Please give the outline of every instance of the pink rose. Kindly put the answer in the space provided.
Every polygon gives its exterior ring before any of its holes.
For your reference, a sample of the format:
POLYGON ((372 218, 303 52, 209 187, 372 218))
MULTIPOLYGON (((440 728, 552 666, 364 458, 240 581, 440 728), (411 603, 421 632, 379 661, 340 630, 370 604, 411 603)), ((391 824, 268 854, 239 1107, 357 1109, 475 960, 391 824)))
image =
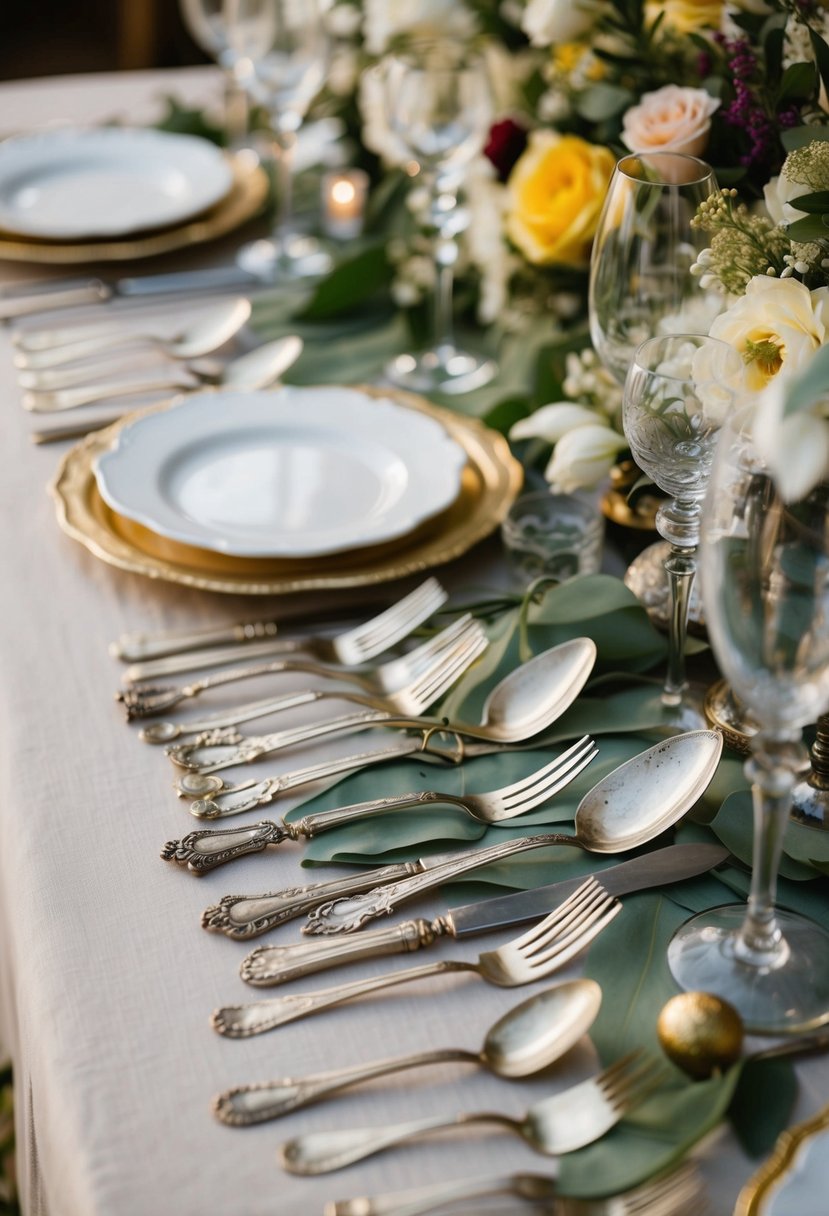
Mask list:
POLYGON ((701 89, 668 85, 658 90, 643 95, 639 104, 630 108, 624 115, 622 141, 634 153, 669 151, 697 156, 705 152, 711 123, 711 116, 720 105, 720 101, 701 89))

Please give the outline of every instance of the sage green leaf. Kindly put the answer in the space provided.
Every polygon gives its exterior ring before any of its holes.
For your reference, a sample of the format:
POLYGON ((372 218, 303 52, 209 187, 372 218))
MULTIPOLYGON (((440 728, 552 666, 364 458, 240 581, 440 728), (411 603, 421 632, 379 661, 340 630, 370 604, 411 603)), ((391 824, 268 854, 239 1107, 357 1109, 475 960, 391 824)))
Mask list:
POLYGON ((390 287, 393 273, 383 244, 363 250, 355 256, 344 259, 317 285, 311 299, 297 316, 301 319, 311 320, 328 318, 354 308, 390 287))
MULTIPOLYGON (((726 798, 720 810, 709 826, 733 854, 750 867, 752 859, 753 831, 753 812, 751 792, 743 789, 726 798)), ((815 878, 815 869, 803 857, 803 847, 799 833, 806 832, 819 838, 812 847, 816 852, 819 845, 825 850, 819 858, 823 861, 827 860, 824 842, 819 834, 791 822, 787 825, 784 841, 784 851, 780 865, 780 874, 784 877, 799 881, 815 878)))
POLYGON ((797 1096, 798 1086, 792 1063, 786 1060, 746 1060, 728 1111, 730 1121, 743 1148, 752 1157, 762 1157, 770 1152, 781 1132, 788 1126, 797 1096), (769 1101, 769 1094, 773 1094, 773 1101, 769 1101))
POLYGON ((538 603, 533 605, 530 611, 530 619, 533 624, 560 624, 580 622, 624 608, 637 608, 644 613, 639 601, 621 579, 605 574, 592 574, 577 577, 550 589, 538 603))
MULTIPOLYGON (((615 1193, 637 1185, 676 1162, 724 1117, 738 1080, 739 1065, 724 1076, 693 1084, 666 1064, 667 1079, 653 1095, 599 1142, 561 1158, 558 1188, 562 1194, 587 1197, 615 1193)), ((605 999, 590 1033, 603 1064, 608 1064, 635 1046, 643 1046, 652 1053, 660 1053, 655 1027, 662 1005, 678 991, 666 964, 667 943, 687 917, 687 913, 660 894, 642 894, 625 897, 623 911, 591 945, 583 972, 601 984, 605 999)))

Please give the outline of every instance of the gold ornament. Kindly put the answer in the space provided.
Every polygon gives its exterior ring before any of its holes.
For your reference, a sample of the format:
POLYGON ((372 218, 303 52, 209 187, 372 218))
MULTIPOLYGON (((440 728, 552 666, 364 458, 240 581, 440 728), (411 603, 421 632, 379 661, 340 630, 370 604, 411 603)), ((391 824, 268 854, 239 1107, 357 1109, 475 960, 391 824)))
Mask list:
POLYGON ((657 1023, 657 1035, 664 1051, 671 1061, 694 1079, 704 1079, 727 1068, 736 1061, 740 1054, 743 1040, 743 1028, 740 1016, 731 1005, 710 993, 702 992, 686 992, 671 998, 662 1008, 657 1023))

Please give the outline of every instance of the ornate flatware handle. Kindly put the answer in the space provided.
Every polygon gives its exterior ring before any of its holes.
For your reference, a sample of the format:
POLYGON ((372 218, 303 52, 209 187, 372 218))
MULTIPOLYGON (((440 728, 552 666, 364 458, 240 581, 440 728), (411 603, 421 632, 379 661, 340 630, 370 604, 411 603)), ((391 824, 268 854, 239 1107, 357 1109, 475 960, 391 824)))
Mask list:
POLYGON ((333 1171, 354 1163, 421 1133, 481 1122, 496 1122, 510 1124, 514 1122, 502 1116, 482 1112, 449 1117, 442 1115, 404 1122, 380 1128, 360 1128, 306 1133, 282 1144, 280 1151, 280 1162, 288 1172, 297 1175, 311 1176, 333 1171))
POLYGON ((325 883, 316 883, 257 896, 224 895, 219 904, 206 909, 202 917, 202 928, 223 933, 238 940, 245 940, 263 933, 299 916, 306 914, 334 894, 357 893, 365 891, 379 882, 396 880, 412 873, 414 863, 401 863, 368 873, 362 872, 325 883))
POLYGON ((390 811, 422 805, 449 802, 455 804, 460 801, 451 795, 445 795, 432 791, 418 791, 372 800, 307 815, 292 824, 297 833, 309 839, 323 832, 361 819, 383 814, 390 811))
POLYGON ((224 743, 196 742, 168 747, 165 752, 175 764, 186 769, 204 772, 212 772, 239 764, 244 764, 292 745, 330 734, 346 733, 374 724, 383 724, 392 720, 392 715, 384 711, 370 711, 366 710, 292 730, 259 736, 248 736, 235 746, 229 746, 224 743))
MULTIPOLYGON (((144 742, 155 744, 165 744, 183 736, 199 736, 215 731, 219 731, 288 709, 315 702, 323 697, 323 693, 308 690, 246 703, 229 712, 201 719, 182 722, 162 721, 152 723, 139 731, 139 738, 144 742)), ((277 735, 265 737, 275 741, 277 735)), ((279 745, 286 746, 293 739, 279 745)))
POLYGON ((167 841, 161 852, 161 857, 185 865, 193 873, 199 875, 242 856, 264 850, 268 845, 277 844, 290 836, 281 826, 271 821, 263 820, 253 825, 237 828, 189 832, 183 839, 167 841))
POLYGON ((341 964, 376 957, 413 952, 432 944, 440 934, 430 922, 419 918, 370 932, 349 935, 332 941, 324 938, 282 946, 261 946, 252 951, 243 961, 240 968, 240 975, 247 982, 255 986, 275 986, 302 976, 316 973, 341 964))
POLYGON ((313 1075, 301 1079, 285 1078, 276 1081, 236 1086, 218 1095, 213 1102, 213 1112, 221 1122, 231 1126, 248 1126, 269 1121, 319 1100, 350 1086, 408 1069, 440 1063, 461 1062, 480 1063, 479 1057, 470 1051, 446 1049, 429 1051, 313 1075))
MULTIPOLYGON (((210 648, 250 642, 275 637, 278 627, 275 621, 240 623, 227 626, 179 633, 175 632, 148 634, 141 631, 123 633, 109 648, 111 655, 128 662, 137 662, 177 655, 195 650, 202 650, 210 654, 210 648)), ((230 651, 231 655, 238 653, 235 648, 230 651)))
MULTIPOLYGON (((256 635, 263 639, 248 641, 238 636, 229 644, 210 646, 195 645, 199 635, 195 634, 189 639, 193 644, 182 651, 178 645, 170 645, 165 652, 142 661, 133 662, 122 674, 122 683, 129 685, 152 679, 166 678, 191 671, 241 662, 247 662, 254 658, 296 653, 297 648, 293 639, 274 638, 271 634, 256 635)), ((222 632, 223 643, 231 642, 230 635, 222 632)))
POLYGON ((237 1006, 228 1006, 215 1010, 211 1016, 211 1024, 218 1033, 231 1038, 247 1038, 343 1003, 355 997, 371 994, 383 989, 438 974, 454 971, 476 971, 476 964, 446 961, 446 960, 383 975, 305 994, 292 994, 237 1006))
POLYGON ((460 874, 525 850, 561 843, 573 844, 575 838, 561 834, 545 834, 517 839, 483 849, 473 856, 467 856, 463 861, 449 862, 411 877, 354 897, 344 898, 322 903, 310 916, 302 932, 311 935, 328 935, 354 932, 368 921, 390 913, 402 902, 453 879, 460 874))

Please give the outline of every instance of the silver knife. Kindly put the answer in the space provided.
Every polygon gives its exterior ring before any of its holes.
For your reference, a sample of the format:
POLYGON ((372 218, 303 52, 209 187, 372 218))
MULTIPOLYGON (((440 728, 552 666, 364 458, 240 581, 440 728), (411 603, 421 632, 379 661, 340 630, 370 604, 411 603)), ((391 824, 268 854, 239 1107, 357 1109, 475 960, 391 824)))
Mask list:
POLYGON ((60 308, 105 302, 115 297, 139 298, 151 295, 161 295, 201 291, 233 289, 265 284, 265 280, 235 265, 231 265, 174 273, 147 275, 138 277, 106 280, 97 277, 81 281, 54 280, 33 285, 32 289, 0 295, 0 321, 60 308))
POLYGON ((682 881, 707 872, 727 859, 730 854, 724 846, 713 843, 695 843, 669 846, 586 875, 582 875, 530 890, 515 892, 455 908, 430 922, 423 919, 411 920, 379 930, 350 934, 335 940, 324 939, 283 946, 260 946, 247 956, 241 966, 241 977, 253 985, 271 986, 344 963, 393 954, 409 953, 429 946, 443 936, 457 939, 527 922, 545 916, 568 897, 589 877, 595 878, 610 895, 617 896, 682 881))

